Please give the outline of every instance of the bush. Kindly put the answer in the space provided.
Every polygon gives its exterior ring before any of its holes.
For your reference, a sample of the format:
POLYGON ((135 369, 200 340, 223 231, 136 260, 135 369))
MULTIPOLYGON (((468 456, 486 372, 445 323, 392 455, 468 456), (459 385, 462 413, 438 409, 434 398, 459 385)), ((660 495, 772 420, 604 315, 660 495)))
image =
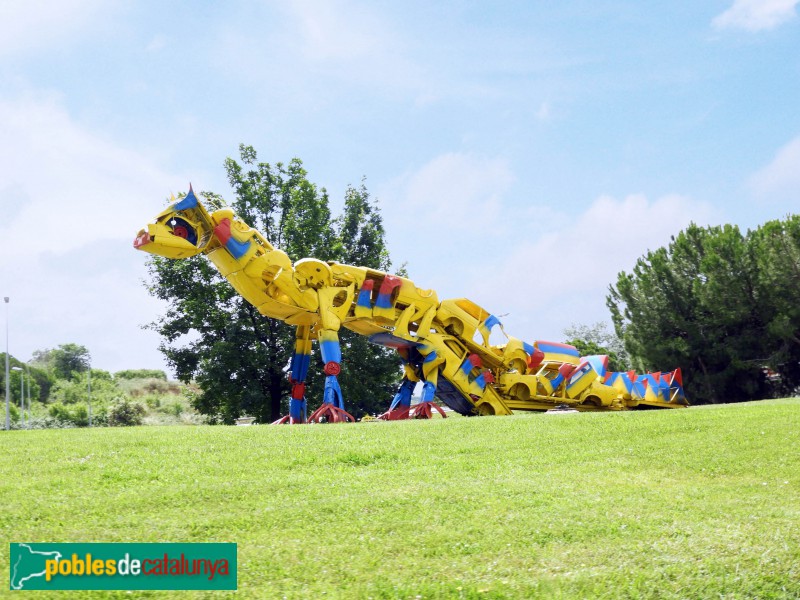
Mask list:
POLYGON ((181 392, 181 384, 175 381, 170 382, 157 378, 136 378, 132 379, 118 379, 118 388, 135 398, 149 394, 157 394, 164 395, 171 394, 176 395, 181 392))
POLYGON ((131 370, 127 370, 119 371, 114 374, 114 379, 124 379, 128 380, 133 379, 158 379, 166 381, 167 377, 165 372, 160 370, 140 369, 135 369, 131 370))
MULTIPOLYGON (((49 398, 49 402, 69 405, 81 402, 86 402, 88 394, 88 383, 85 379, 81 381, 69 380, 59 380, 52 386, 49 398)), ((93 379, 91 385, 91 399, 93 405, 108 404, 120 395, 121 390, 114 380, 100 378, 98 379, 93 379)))
POLYGON ((161 397, 155 394, 151 394, 144 397, 144 401, 147 406, 151 409, 158 409, 161 405, 161 397))
POLYGON ((107 416, 107 422, 109 426, 132 426, 141 425, 146 411, 145 407, 140 403, 125 399, 119 399, 109 410, 107 416))
POLYGON ((86 382, 81 382, 65 380, 57 380, 50 390, 50 394, 49 401, 58 404, 74 404, 87 398, 87 386, 86 382))
POLYGON ((34 417, 29 420, 23 428, 22 423, 12 423, 11 429, 51 429, 74 428, 75 424, 70 421, 65 421, 49 416, 43 417, 34 417))
MULTIPOLYGON (((83 427, 88 426, 89 422, 88 415, 88 406, 84 403, 79 403, 69 406, 59 403, 49 405, 48 412, 49 417, 58 421, 71 423, 74 426, 83 427)), ((97 414, 92 417, 93 425, 99 425, 104 424, 105 416, 102 410, 97 414)))

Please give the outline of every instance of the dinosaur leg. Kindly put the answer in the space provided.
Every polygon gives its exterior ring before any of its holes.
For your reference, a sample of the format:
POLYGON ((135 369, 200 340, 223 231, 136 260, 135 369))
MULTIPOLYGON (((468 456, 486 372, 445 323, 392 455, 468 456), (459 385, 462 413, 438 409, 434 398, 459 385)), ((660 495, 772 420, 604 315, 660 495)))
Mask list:
POLYGON ((443 410, 434 402, 434 398, 437 384, 440 366, 444 364, 444 357, 439 355, 432 344, 426 343, 418 349, 423 358, 421 365, 422 378, 424 382, 423 385, 421 401, 409 412, 409 418, 422 418, 427 419, 431 418, 433 410, 437 410, 443 417, 446 417, 443 410))
POLYGON ((324 371, 326 375, 323 403, 309 418, 309 422, 319 423, 326 422, 355 422, 355 418, 344 409, 344 403, 337 377, 340 372, 341 352, 337 331, 322 329, 319 333, 320 350, 324 364, 324 371))
POLYGON ((309 367, 312 343, 310 326, 297 326, 296 333, 295 351, 292 358, 290 367, 289 378, 292 388, 289 404, 289 415, 281 418, 274 424, 299 424, 306 423, 305 381, 309 367))
POLYGON ((421 401, 413 407, 409 414, 409 418, 424 419, 430 419, 432 416, 432 411, 435 410, 439 412, 444 419, 446 415, 442 408, 435 403, 434 399, 438 377, 438 369, 434 369, 427 374, 423 386, 421 401))
POLYGON ((391 404, 389 410, 377 417, 383 420, 401 420, 409 418, 412 394, 417 382, 418 381, 412 379, 405 375, 391 404))
POLYGON ((416 384, 419 380, 415 367, 410 363, 409 349, 398 348, 397 351, 403 363, 404 371, 404 376, 398 389, 390 405, 389 410, 377 417, 382 420, 401 420, 409 418, 411 400, 416 384))

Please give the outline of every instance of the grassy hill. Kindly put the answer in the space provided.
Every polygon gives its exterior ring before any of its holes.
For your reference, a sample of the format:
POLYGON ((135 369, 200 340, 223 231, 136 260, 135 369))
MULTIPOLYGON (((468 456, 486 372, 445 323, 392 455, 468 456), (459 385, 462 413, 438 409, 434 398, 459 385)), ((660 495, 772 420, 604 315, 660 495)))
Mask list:
MULTIPOLYGON (((0 499, 5 510, 0 515, 0 569, 8 574, 8 542, 230 541, 239 543, 239 598, 292 597, 416 597, 775 598, 800 597, 800 399, 668 411, 545 415, 297 427, 165 427, 14 431, 0 435, 0 499)), ((131 597, 110 591, 106 597, 131 597)))

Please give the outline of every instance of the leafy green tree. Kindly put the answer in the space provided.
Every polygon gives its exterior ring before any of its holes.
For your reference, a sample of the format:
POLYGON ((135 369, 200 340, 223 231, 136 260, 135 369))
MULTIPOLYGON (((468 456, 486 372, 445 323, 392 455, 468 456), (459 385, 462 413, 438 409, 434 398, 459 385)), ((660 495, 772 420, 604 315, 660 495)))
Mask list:
MULTIPOLYGON (((229 423, 242 414, 254 415, 261 422, 268 422, 287 412, 289 388, 286 372, 294 347, 294 328, 282 322, 265 317, 236 293, 203 256, 176 261, 155 257, 149 258, 150 294, 169 302, 165 314, 149 326, 162 336, 161 350, 181 381, 195 380, 202 392, 193 398, 193 404, 199 412, 229 423)), ((258 162, 255 150, 243 144, 240 148, 240 162, 228 157, 224 166, 235 196, 230 208, 275 246, 284 250, 294 262, 306 256, 324 260, 342 260, 349 257, 362 258, 362 253, 375 253, 371 264, 389 267, 379 212, 362 185, 358 190, 347 189, 344 214, 338 221, 331 218, 327 193, 310 182, 300 160, 295 158, 287 164, 258 162)), ((346 332, 341 332, 344 361, 340 382, 348 408, 357 413, 372 409, 379 394, 384 405, 389 399, 382 382, 389 377, 384 371, 391 363, 393 376, 398 372, 397 364, 378 351, 379 360, 363 365, 357 361, 377 354, 346 332), (374 386, 363 386, 363 381, 378 381, 374 386)), ((321 378, 313 368, 309 374, 307 398, 312 406, 321 400, 321 378)), ((223 205, 220 196, 205 191, 202 196, 211 208, 223 205)))
POLYGON ((766 376, 768 368, 778 374, 777 382, 784 392, 790 392, 800 385, 800 314, 796 300, 800 287, 800 219, 791 216, 784 222, 773 221, 745 234, 733 225, 703 228, 693 224, 674 238, 668 247, 656 249, 638 260, 631 274, 621 272, 607 299, 617 331, 637 366, 655 370, 669 370, 677 366, 682 368, 688 397, 694 402, 731 402, 767 397, 775 392, 774 379, 766 376))
MULTIPOLYGON (((70 405, 82 402, 88 402, 89 396, 88 383, 85 376, 79 378, 75 377, 71 379, 57 379, 51 390, 49 400, 51 402, 70 405)), ((106 405, 124 393, 106 370, 91 369, 91 398, 93 406, 106 405)))
POLYGON ((597 322, 592 324, 572 324, 563 331, 568 343, 574 346, 581 352, 582 356, 597 355, 609 355, 609 370, 614 371, 626 371, 630 369, 627 352, 621 339, 613 332, 609 330, 606 322, 597 322))
POLYGON ((43 357, 44 361, 52 371, 55 377, 59 379, 71 379, 88 370, 90 363, 90 353, 84 346, 73 343, 63 344, 52 350, 46 351, 47 355, 43 357))
MULTIPOLYGON (((10 355, 9 360, 10 371, 9 375, 10 399, 11 403, 15 403, 19 404, 21 391, 21 379, 24 379, 25 392, 26 403, 29 396, 32 401, 42 401, 46 398, 50 388, 51 383, 51 379, 46 372, 31 366, 10 355), (13 370, 14 367, 19 367, 22 371, 13 370), (29 393, 28 386, 30 386, 30 395, 29 393)), ((5 391, 5 376, 4 369, 0 368, 0 389, 5 391)), ((5 361, 5 353, 0 353, 0 365, 4 365, 5 361)))
POLYGON ((754 273, 753 286, 756 290, 758 303, 758 318, 766 329, 760 332, 762 341, 769 340, 761 349, 762 363, 770 368, 777 376, 769 378, 780 394, 796 394, 800 385, 800 215, 791 215, 782 221, 770 221, 751 233, 749 239, 754 273))
POLYGON ((626 365, 619 359, 616 353, 609 349, 596 343, 579 338, 567 340, 567 343, 576 347, 582 356, 601 355, 605 355, 609 356, 608 367, 610 371, 627 371, 626 365))

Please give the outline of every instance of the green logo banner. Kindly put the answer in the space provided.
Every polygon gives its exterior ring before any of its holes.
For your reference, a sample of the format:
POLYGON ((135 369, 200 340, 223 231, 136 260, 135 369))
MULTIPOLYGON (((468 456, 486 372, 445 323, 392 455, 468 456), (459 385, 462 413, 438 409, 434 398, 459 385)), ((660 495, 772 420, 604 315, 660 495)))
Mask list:
POLYGON ((233 543, 10 543, 10 590, 237 590, 237 545, 233 543))

